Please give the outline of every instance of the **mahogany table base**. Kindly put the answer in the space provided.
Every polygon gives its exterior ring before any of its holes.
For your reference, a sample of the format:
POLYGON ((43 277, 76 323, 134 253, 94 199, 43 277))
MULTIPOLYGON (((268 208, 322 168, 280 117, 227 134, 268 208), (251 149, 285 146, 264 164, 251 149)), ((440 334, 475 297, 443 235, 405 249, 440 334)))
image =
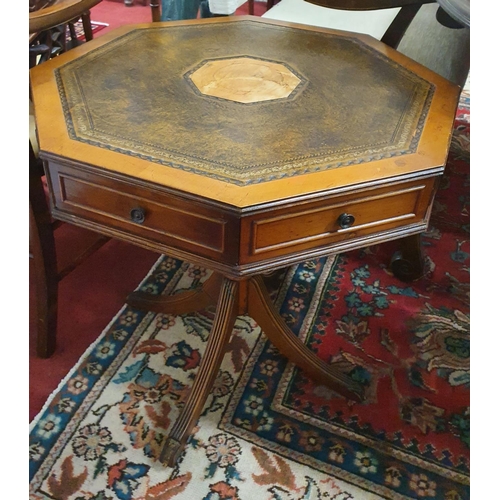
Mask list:
POLYGON ((213 273, 207 281, 197 289, 172 296, 155 296, 142 292, 133 292, 127 299, 128 305, 135 308, 160 313, 183 314, 201 310, 212 304, 217 303, 215 317, 206 348, 196 377, 186 403, 170 432, 159 459, 168 466, 174 465, 183 449, 198 419, 218 373, 236 318, 240 314, 248 314, 256 321, 276 348, 312 378, 321 382, 347 398, 357 401, 362 401, 364 396, 364 388, 336 368, 325 363, 303 344, 291 331, 277 312, 271 300, 262 276, 255 276, 238 281, 213 273))

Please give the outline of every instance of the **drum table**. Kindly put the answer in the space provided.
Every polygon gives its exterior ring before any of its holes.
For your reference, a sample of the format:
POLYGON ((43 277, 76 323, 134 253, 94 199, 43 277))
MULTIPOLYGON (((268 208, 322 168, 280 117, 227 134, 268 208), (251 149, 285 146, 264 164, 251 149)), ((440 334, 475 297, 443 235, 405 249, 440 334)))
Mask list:
POLYGON ((210 391, 238 314, 249 313, 280 351, 313 378, 351 400, 363 400, 363 388, 333 365, 323 362, 294 336, 273 306, 261 275, 304 260, 400 238, 404 241, 402 258, 393 267, 395 274, 407 280, 421 273, 418 237, 427 228, 434 195, 446 161, 460 88, 368 36, 261 19, 247 16, 125 26, 30 70, 41 158, 45 161, 53 217, 206 267, 215 272, 199 289, 163 298, 134 291, 127 300, 130 305, 153 311, 180 314, 202 309, 216 302, 216 314, 204 356, 187 402, 165 441, 161 460, 173 466, 190 435, 210 391))

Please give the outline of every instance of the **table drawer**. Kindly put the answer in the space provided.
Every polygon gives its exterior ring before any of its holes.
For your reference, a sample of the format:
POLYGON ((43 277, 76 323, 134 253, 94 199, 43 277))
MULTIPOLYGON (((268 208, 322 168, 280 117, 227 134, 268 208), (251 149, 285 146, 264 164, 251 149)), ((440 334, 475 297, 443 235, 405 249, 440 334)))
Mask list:
POLYGON ((104 227, 126 232, 133 243, 136 238, 159 243, 168 247, 223 262, 235 262, 237 253, 238 233, 233 217, 221 210, 157 190, 153 187, 129 183, 125 180, 115 178, 110 175, 101 175, 82 171, 77 167, 70 167, 49 163, 49 176, 54 196, 55 217, 58 211, 99 224, 98 230, 104 227))
POLYGON ((395 184, 382 188, 364 190, 356 193, 336 195, 314 202, 307 202, 273 211, 247 217, 243 222, 243 233, 249 235, 242 242, 244 261, 248 263, 318 248, 324 246, 329 246, 397 228, 419 224, 426 224, 429 210, 435 191, 436 177, 410 182, 395 184))

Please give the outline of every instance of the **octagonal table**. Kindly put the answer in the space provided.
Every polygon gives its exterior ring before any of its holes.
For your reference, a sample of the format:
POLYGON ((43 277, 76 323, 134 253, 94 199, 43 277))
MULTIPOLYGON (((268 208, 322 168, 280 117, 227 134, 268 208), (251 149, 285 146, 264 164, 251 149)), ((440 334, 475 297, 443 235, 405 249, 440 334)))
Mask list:
POLYGON ((136 291, 129 296, 128 304, 148 310, 178 314, 199 310, 216 302, 216 314, 204 356, 188 399, 165 442, 161 460, 172 466, 190 435, 214 381, 237 314, 249 313, 279 350, 312 377, 346 397, 362 401, 364 388, 336 367, 321 360, 295 337, 273 307, 261 274, 308 259, 400 238, 407 243, 398 275, 408 278, 420 274, 418 237, 427 227, 434 196, 447 156, 460 88, 368 36, 243 16, 126 26, 31 70, 31 81, 41 154, 44 159, 54 217, 212 269, 214 273, 199 289, 167 297, 155 297, 136 291))

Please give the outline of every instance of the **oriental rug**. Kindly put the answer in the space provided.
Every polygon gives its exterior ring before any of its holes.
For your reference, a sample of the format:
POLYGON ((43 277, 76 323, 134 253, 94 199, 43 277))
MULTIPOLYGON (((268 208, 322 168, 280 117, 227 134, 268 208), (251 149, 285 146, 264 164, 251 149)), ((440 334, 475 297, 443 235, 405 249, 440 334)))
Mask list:
MULTIPOLYGON (((459 105, 449 161, 435 201, 429 230, 423 237, 427 271, 422 279, 405 285, 393 276, 388 265, 398 243, 379 245, 331 257, 311 260, 283 270, 272 297, 290 328, 325 361, 335 363, 366 387, 367 399, 363 404, 349 402, 327 388, 313 383, 278 353, 251 318, 239 316, 218 377, 192 437, 175 468, 166 468, 157 461, 162 444, 187 396, 202 355, 215 311, 179 316, 149 314, 124 306, 52 395, 30 427, 30 499, 67 500, 339 500, 412 499, 460 500, 469 499, 469 146, 470 129, 469 98, 464 94, 459 105)), ((152 293, 171 293, 195 286, 208 277, 208 270, 163 255, 139 287, 152 293)))
MULTIPOLYGON (((83 41, 85 40, 85 35, 82 22, 83 21, 79 20, 74 22, 74 26, 76 35, 78 40, 83 41)), ((95 34, 109 26, 110 24, 91 20, 92 33, 95 34)), ((67 36, 68 40, 70 39, 70 35, 68 31, 67 36)))

